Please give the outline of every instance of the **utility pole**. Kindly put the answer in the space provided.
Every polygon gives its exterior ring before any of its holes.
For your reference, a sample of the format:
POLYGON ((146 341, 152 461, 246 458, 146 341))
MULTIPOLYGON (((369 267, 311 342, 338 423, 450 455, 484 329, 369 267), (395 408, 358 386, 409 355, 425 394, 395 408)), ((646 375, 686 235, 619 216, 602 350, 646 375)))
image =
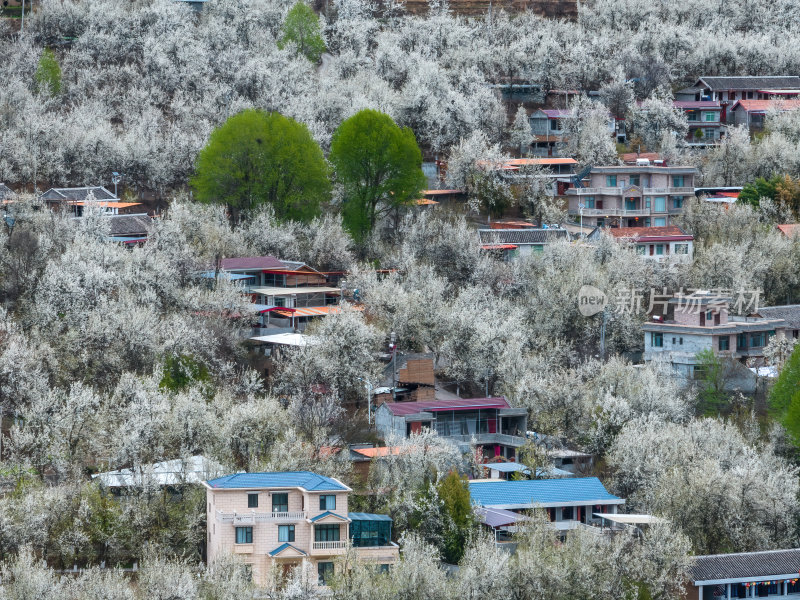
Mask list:
POLYGON ((396 361, 396 335, 393 330, 390 335, 390 348, 392 352, 392 390, 393 402, 396 402, 396 388, 397 384, 396 361))

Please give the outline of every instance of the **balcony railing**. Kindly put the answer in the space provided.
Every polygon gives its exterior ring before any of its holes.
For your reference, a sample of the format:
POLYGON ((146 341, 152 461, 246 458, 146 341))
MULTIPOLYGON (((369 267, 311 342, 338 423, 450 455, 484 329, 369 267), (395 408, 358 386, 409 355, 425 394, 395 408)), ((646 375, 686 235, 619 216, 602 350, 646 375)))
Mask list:
MULTIPOLYGON (((627 187, 617 186, 619 187, 595 187, 571 188, 567 193, 574 193, 579 196, 590 195, 607 195, 622 196, 624 191, 627 187)), ((694 194, 694 187, 644 187, 640 189, 644 195, 664 194, 667 195, 677 195, 694 194)))
POLYGON ((316 541, 312 543, 312 550, 326 551, 333 550, 342 550, 346 548, 349 542, 346 540, 339 541, 322 541, 318 542, 316 541))
MULTIPOLYGON (((591 209, 587 208, 583 210, 583 216, 648 216, 652 213, 650 209, 640 209, 630 210, 618 208, 591 209)), ((570 207, 568 211, 570 215, 579 215, 581 209, 570 207)))
POLYGON ((239 513, 235 511, 229 512, 216 511, 217 520, 223 523, 229 523, 237 525, 242 524, 248 524, 272 522, 295 522, 307 519, 307 511, 269 512, 255 512, 255 511, 239 513))

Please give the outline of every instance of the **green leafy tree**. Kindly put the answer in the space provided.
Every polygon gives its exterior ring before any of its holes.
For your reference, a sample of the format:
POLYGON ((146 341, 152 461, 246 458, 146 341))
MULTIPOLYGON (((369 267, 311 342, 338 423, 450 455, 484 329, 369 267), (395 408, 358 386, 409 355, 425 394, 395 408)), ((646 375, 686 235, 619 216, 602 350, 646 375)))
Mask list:
POLYGON ((330 185, 328 168, 321 150, 310 134, 306 126, 275 112, 271 113, 250 109, 233 116, 212 132, 209 141, 197 158, 195 176, 190 180, 198 201, 206 203, 223 203, 228 205, 233 219, 238 217, 239 211, 251 209, 266 203, 272 206, 278 219, 285 220, 310 221, 320 213, 320 205, 330 198, 330 185))
POLYGON ((706 349, 696 354, 698 361, 697 366, 700 370, 698 400, 698 412, 703 415, 712 416, 718 414, 725 404, 726 396, 724 389, 730 367, 725 358, 720 358, 710 349, 706 349))
POLYGON ((448 521, 444 531, 443 550, 443 557, 445 561, 455 564, 461 560, 467 544, 467 540, 474 522, 467 479, 459 475, 455 471, 451 471, 438 485, 438 494, 443 506, 443 511, 448 521))
POLYGON ((757 178, 754 182, 745 185, 739 195, 738 202, 756 207, 760 205, 760 200, 763 196, 774 200, 777 195, 777 185, 781 182, 781 177, 777 176, 768 179, 761 177, 757 178))
POLYGON ((771 390, 769 398, 770 408, 774 416, 780 420, 800 446, 800 344, 797 344, 788 360, 785 364, 771 390))
POLYGON ((60 93, 62 82, 62 72, 55 54, 52 50, 45 48, 40 57, 37 69, 35 73, 36 88, 39 93, 47 93, 54 96, 60 93))
POLYGON ((417 198, 426 181, 424 174, 421 169, 422 155, 412 131, 407 128, 401 128, 387 115, 374 110, 365 109, 343 122, 334 134, 331 145, 330 160, 344 189, 343 218, 345 226, 356 241, 362 242, 373 229, 379 216, 411 203, 417 198))
POLYGON ((311 62, 317 63, 327 48, 322 37, 319 19, 311 7, 302 0, 299 0, 288 12, 282 28, 283 35, 277 45, 282 49, 290 43, 295 45, 297 52, 303 55, 311 62))

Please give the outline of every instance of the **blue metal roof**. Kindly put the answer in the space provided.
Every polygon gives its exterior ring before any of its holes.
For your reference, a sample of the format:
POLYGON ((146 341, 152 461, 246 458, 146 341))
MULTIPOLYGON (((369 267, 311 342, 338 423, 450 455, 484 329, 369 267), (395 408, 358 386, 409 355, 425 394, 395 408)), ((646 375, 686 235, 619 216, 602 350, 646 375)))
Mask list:
POLYGON ((347 518, 340 515, 336 513, 330 511, 326 511, 310 519, 311 523, 316 522, 325 518, 331 516, 335 517, 343 521, 347 521, 347 518))
POLYGON ((291 548, 296 551, 302 555, 307 555, 307 553, 300 549, 288 543, 284 543, 272 551, 267 554, 274 557, 279 554, 287 548, 291 548))
POLYGON ((348 491, 347 487, 335 480, 309 471, 294 472, 252 473, 237 473, 206 481, 210 487, 220 489, 283 488, 294 487, 299 487, 309 491, 348 491))
POLYGON ((621 504, 625 501, 609 493, 597 477, 593 477, 569 479, 552 479, 521 481, 490 481, 484 482, 476 481, 470 482, 469 487, 472 503, 481 506, 493 506, 523 508, 539 506, 548 507, 581 504, 621 504))
POLYGON ((393 520, 390 516, 382 514, 362 513, 348 513, 348 518, 352 521, 387 521, 391 522, 393 520))

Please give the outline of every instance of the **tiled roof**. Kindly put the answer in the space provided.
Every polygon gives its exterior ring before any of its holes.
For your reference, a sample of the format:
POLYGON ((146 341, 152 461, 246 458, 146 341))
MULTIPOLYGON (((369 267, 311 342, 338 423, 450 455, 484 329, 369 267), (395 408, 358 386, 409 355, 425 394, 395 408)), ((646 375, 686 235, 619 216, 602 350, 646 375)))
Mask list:
POLYGON ((646 241, 651 238, 676 238, 690 240, 694 237, 684 232, 679 226, 665 226, 663 227, 630 227, 608 228, 606 231, 616 239, 627 239, 636 238, 642 241, 646 241))
POLYGON ((767 88, 784 89, 800 89, 800 77, 796 76, 705 76, 700 78, 699 82, 705 83, 709 89, 718 91, 723 90, 755 90, 767 88))
POLYGON ((85 201, 91 192, 96 200, 116 200, 114 194, 102 186, 93 186, 91 187, 63 188, 52 188, 43 193, 41 198, 47 200, 80 201, 85 201))
POLYGON ((152 225, 152 219, 145 214, 134 214, 130 215, 110 215, 104 218, 110 219, 111 227, 111 236, 147 235, 152 225))
POLYGON ((565 109, 541 109, 541 112, 545 114, 549 118, 561 118, 566 117, 570 115, 570 111, 565 109))
POLYGON ((549 479, 522 481, 471 481, 469 487, 472 503, 481 506, 519 507, 556 506, 575 504, 618 504, 622 503, 620 498, 608 492, 598 478, 593 477, 570 479, 549 479))
POLYGON ((261 256, 259 257, 245 257, 229 258, 221 260, 221 267, 225 270, 271 269, 285 269, 286 267, 282 261, 273 256, 261 256))
POLYGON ((328 517, 334 517, 338 519, 343 521, 347 521, 347 517, 344 517, 338 514, 334 513, 330 511, 326 511, 310 519, 312 523, 320 521, 328 517))
POLYGON ((736 110, 740 107, 747 112, 766 112, 770 110, 791 110, 800 108, 800 99, 790 99, 786 100, 738 100, 731 108, 731 110, 736 110))
POLYGON ((696 582, 713 581, 731 579, 754 578, 784 575, 797 575, 800 570, 800 549, 766 551, 700 556, 696 557, 693 565, 690 569, 691 579, 696 582))
POLYGON ((347 491, 348 488, 335 479, 327 477, 308 471, 300 471, 298 472, 246 473, 238 473, 214 479, 206 482, 210 487, 220 489, 284 488, 297 487, 310 491, 347 491))
POLYGON ((517 245, 534 244, 541 244, 552 243, 560 239, 568 239, 568 232, 564 229, 479 229, 480 241, 482 245, 489 244, 513 244, 517 245))
POLYGON ((800 224, 780 224, 776 226, 780 232, 784 234, 787 237, 800 236, 800 224))
POLYGON ((304 557, 307 553, 300 549, 288 543, 284 543, 268 553, 269 555, 273 557, 278 555, 285 550, 290 548, 294 550, 304 557))
POLYGON ((791 329, 800 329, 800 304, 794 304, 792 305, 761 307, 755 313, 767 319, 781 319, 785 321, 791 329))
POLYGON ((434 412, 448 410, 472 410, 496 408, 497 409, 510 408, 508 402, 501 396, 496 398, 484 398, 411 402, 385 403, 386 408, 391 411, 394 416, 401 416, 415 414, 422 412, 434 412))

